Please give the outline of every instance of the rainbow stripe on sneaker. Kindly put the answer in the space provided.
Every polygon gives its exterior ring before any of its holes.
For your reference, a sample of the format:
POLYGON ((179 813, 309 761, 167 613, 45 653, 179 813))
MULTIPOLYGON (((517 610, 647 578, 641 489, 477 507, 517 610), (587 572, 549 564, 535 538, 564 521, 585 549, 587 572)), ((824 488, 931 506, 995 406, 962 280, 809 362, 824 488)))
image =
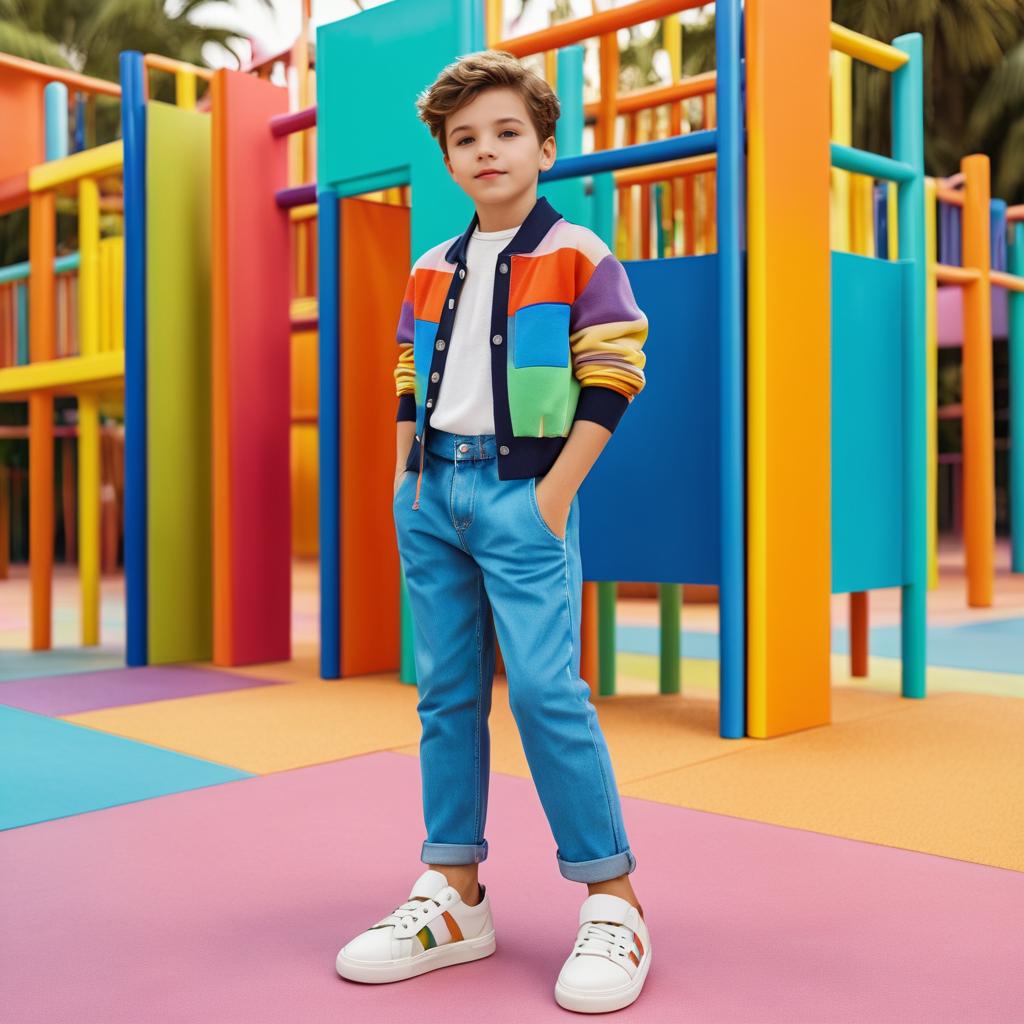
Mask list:
POLYGON ((440 920, 434 922, 434 926, 441 933, 439 938, 435 935, 430 926, 424 926, 417 934, 423 952, 424 951, 449 942, 461 941, 464 937, 458 924, 449 912, 444 911, 440 920), (443 935, 443 930, 438 927, 442 922, 447 930, 447 935, 443 935))

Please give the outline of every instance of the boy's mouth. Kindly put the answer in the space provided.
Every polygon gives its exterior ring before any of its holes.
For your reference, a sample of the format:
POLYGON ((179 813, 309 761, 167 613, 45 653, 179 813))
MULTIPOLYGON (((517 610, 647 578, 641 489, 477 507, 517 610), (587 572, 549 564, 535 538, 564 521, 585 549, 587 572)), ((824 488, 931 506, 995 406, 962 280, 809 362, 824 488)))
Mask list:
POLYGON ((494 169, 488 169, 478 173, 475 177, 479 179, 486 179, 495 178, 505 173, 494 169))

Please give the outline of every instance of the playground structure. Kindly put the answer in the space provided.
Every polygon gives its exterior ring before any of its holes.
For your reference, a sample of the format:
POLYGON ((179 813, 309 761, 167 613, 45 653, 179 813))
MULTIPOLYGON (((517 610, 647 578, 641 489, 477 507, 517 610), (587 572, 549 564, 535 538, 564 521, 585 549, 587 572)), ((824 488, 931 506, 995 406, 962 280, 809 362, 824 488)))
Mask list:
MULTIPOLYGON (((195 69, 149 56, 123 54, 121 70, 124 192, 125 352, 114 382, 125 390, 125 569, 129 665, 208 659, 225 666, 288 659, 294 504, 311 493, 311 447, 318 447, 322 678, 394 670, 413 683, 411 637, 386 502, 393 459, 393 408, 379 396, 392 393, 393 336, 377 311, 398 307, 411 255, 461 230, 473 211, 444 173, 435 143, 409 113, 410 100, 445 62, 485 44, 542 60, 562 99, 558 161, 541 188, 563 215, 589 225, 624 258, 637 298, 650 319, 649 383, 581 489, 585 587, 582 671, 600 693, 614 693, 614 609, 618 581, 658 582, 661 595, 661 692, 679 690, 681 582, 718 586, 720 606, 720 733, 728 737, 776 735, 829 722, 830 594, 851 592, 851 654, 857 641, 866 667, 866 594, 878 586, 902 588, 903 696, 924 697, 927 566, 926 263, 919 36, 884 45, 831 24, 824 3, 803 4, 797 29, 767 0, 745 6, 747 118, 740 102, 740 4, 717 4, 717 71, 639 93, 619 95, 616 31, 641 21, 674 16, 698 2, 645 0, 511 40, 486 34, 476 3, 399 0, 318 29, 317 105, 289 109, 288 92, 257 75, 195 69), (893 158, 861 152, 830 136, 829 51, 886 69, 894 79, 893 158), (837 177, 892 182, 897 225, 882 260, 861 245, 829 253, 829 165, 837 177), (601 99, 584 105, 581 42, 600 39, 601 99), (357 83, 383 60, 394 70, 371 105, 348 103, 357 83), (177 106, 146 100, 148 67, 178 75, 177 106), (626 490, 639 517, 629 544, 610 541, 618 496, 626 490), (700 126, 683 131, 682 101, 704 96, 700 126), (667 105, 669 130, 662 138, 645 117, 667 105), (309 179, 312 129, 318 131, 316 181, 309 179), (586 124, 594 124, 594 152, 582 153, 586 124), (294 264, 282 259, 291 231, 296 239, 294 264), (312 401, 312 328, 319 338, 312 401), (211 87, 196 110, 196 77, 211 87), (671 460, 662 455, 668 429, 675 431, 671 460), (625 145, 617 146, 617 119, 625 118, 625 145), (288 452, 306 468, 299 484, 288 452)), ((44 524, 33 552, 33 592, 46 590, 44 524)), ((52 387, 31 397, 41 424, 52 387)))
MULTIPOLYGON (((739 9, 717 4, 716 128, 580 155, 578 143, 542 180, 543 185, 591 176, 589 224, 610 239, 612 171, 697 157, 716 167, 717 253, 628 262, 633 288, 650 321, 650 383, 581 489, 584 576, 611 588, 617 580, 697 581, 718 584, 720 596, 720 728, 723 736, 771 735, 828 721, 829 593, 898 585, 904 589, 904 696, 924 696, 924 271, 919 38, 909 36, 890 48, 830 25, 823 7, 789 38, 759 4, 747 7, 747 88, 750 102, 748 200, 739 193, 739 9), (832 145, 833 161, 839 168, 897 182, 900 212, 899 263, 837 254, 832 258, 833 312, 813 297, 828 295, 827 55, 831 45, 893 72, 896 85, 895 160, 832 145), (624 490, 634 496, 641 519, 628 552, 608 541, 616 494, 624 490), (749 336, 743 353, 738 215, 745 201, 748 211, 749 336), (867 446, 854 440, 851 409, 859 388, 876 417, 867 446), (650 457, 665 423, 679 424, 678 460, 668 466, 650 457), (831 396, 830 355, 809 341, 831 335, 844 386, 831 396), (684 329, 671 314, 668 295, 701 296, 688 307, 684 329), (802 368, 787 381, 767 372, 778 360, 802 368), (739 401, 744 364, 752 397, 745 411, 739 401), (775 209, 790 211, 800 230, 774 222, 775 209), (809 111, 795 131, 787 110, 809 111), (776 476, 787 479, 786 494, 766 485, 776 476), (861 336, 878 340, 879 349, 853 344, 861 336), (883 397, 872 386, 879 379, 891 382, 883 397), (821 55, 814 61, 793 62, 795 53, 821 55), (687 438, 701 438, 701 450, 690 452, 687 438), (742 479, 745 439, 750 478, 742 479), (829 508, 829 471, 837 503, 829 508), (785 556, 796 549, 809 554, 797 561, 785 556)), ((325 302, 338 245, 337 200, 372 188, 412 183, 412 249, 455 233, 465 211, 403 114, 402 100, 445 61, 484 44, 473 7, 403 4, 403 17, 385 19, 382 10, 320 28, 317 49, 323 69, 318 77, 321 280, 321 519, 325 625, 333 620, 338 585, 325 544, 343 523, 327 475, 343 456, 330 448, 338 400, 334 368, 324 360, 335 351, 336 323, 325 302), (369 153, 343 143, 370 130, 369 112, 344 110, 341 99, 380 54, 401 70, 375 104, 371 117, 391 140, 369 153)), ((525 56, 557 49, 559 93, 570 98, 568 46, 695 4, 639 3, 491 45, 525 56)), ((584 631, 607 652, 614 649, 610 629, 596 629, 594 601, 585 612, 584 631)), ((339 652, 324 645, 322 675, 341 674, 339 652)), ((340 376, 345 380, 345 338, 342 330, 340 376)))
MULTIPOLYGON (((993 605, 995 521, 995 447, 992 347, 997 323, 1006 336, 1009 348, 1011 418, 1009 460, 1011 545, 1011 571, 1024 572, 1024 493, 1024 442, 1021 437, 1021 416, 1015 414, 1024 401, 1021 379, 1024 350, 1021 314, 1024 288, 1023 207, 1008 207, 1005 201, 990 198, 990 170, 988 156, 977 154, 963 158, 957 186, 929 181, 928 202, 931 271, 940 289, 934 300, 945 334, 962 347, 963 383, 962 420, 963 426, 962 493, 964 546, 967 575, 967 604, 978 608, 993 605)), ((929 498, 935 502, 935 478, 930 479, 929 498)), ((938 345, 938 323, 932 345, 938 345)), ((938 465, 937 453, 928 464, 938 465)))
MULTIPOLYGON (((30 262, 1 270, 16 317, 8 325, 6 369, 0 370, 0 400, 28 400, 30 460, 30 558, 32 582, 32 648, 38 650, 50 647, 54 514, 54 396, 71 394, 78 400, 78 561, 81 586, 81 638, 84 646, 99 643, 100 511, 100 403, 118 405, 124 374, 123 330, 120 313, 123 254, 119 237, 100 238, 101 203, 116 209, 123 148, 119 141, 68 154, 68 86, 75 88, 78 111, 96 93, 117 96, 121 90, 112 84, 0 55, 0 104, 5 124, 13 125, 14 146, 6 146, 0 170, 0 212, 29 207, 30 262), (64 191, 77 197, 79 250, 62 258, 55 252, 56 199, 64 191)), ((83 118, 77 119, 76 142, 84 141, 83 118)))

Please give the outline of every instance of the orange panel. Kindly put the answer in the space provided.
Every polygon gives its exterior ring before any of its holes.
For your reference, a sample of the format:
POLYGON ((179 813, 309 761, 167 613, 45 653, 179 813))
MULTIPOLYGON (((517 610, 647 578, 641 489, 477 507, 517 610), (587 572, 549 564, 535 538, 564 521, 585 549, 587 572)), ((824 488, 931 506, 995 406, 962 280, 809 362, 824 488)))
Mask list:
POLYGON ((0 65, 0 123, 3 127, 3 143, 0 147, 0 180, 26 173, 28 168, 45 161, 45 124, 43 95, 44 81, 0 65))
POLYGON ((406 208, 360 200, 341 201, 341 324, 340 392, 341 622, 341 677, 395 669, 400 659, 400 569, 391 508, 395 461, 395 405, 385 397, 394 394, 394 328, 406 288, 410 258, 409 212, 406 208))
POLYGON ((826 0, 750 0, 746 8, 748 131, 748 447, 748 735, 764 738, 827 723, 830 719, 831 476, 830 402, 829 103, 830 8, 826 0))

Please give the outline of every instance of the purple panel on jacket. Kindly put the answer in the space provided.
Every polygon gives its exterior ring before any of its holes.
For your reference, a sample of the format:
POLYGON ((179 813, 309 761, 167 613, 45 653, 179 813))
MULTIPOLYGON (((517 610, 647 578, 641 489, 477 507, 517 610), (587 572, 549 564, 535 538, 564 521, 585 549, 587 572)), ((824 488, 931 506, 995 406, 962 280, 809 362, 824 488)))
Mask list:
POLYGON ((414 337, 414 315, 412 302, 404 301, 401 308, 400 318, 396 334, 398 342, 411 342, 414 337))
POLYGON ((574 333, 583 328, 603 323, 639 320, 642 314, 636 303, 625 270, 613 255, 609 254, 603 258, 595 269, 585 289, 572 306, 569 333, 574 333))

